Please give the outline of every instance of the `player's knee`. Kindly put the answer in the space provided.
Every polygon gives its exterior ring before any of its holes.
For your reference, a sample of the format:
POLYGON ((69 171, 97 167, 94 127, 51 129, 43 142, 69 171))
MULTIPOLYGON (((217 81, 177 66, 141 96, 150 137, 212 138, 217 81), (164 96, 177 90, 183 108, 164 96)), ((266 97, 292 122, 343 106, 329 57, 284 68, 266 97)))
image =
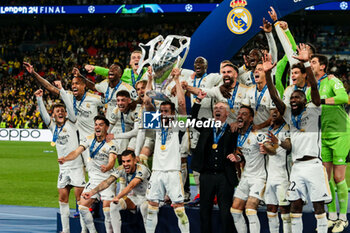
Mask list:
POLYGON ((117 202, 119 203, 114 203, 113 201, 110 205, 111 210, 116 210, 118 211, 126 209, 126 203, 124 199, 121 199, 117 202))
POLYGON ((267 212, 271 212, 276 213, 278 209, 278 206, 272 205, 267 205, 267 212))
POLYGON ((291 212, 294 213, 301 213, 302 211, 303 202, 302 199, 298 199, 300 200, 292 201, 291 204, 291 212))
POLYGON ((176 215, 180 221, 182 225, 188 224, 188 218, 185 212, 185 208, 183 207, 178 207, 174 209, 176 215))
POLYGON ((322 201, 320 202, 314 202, 313 205, 314 209, 314 213, 317 215, 321 215, 321 214, 325 213, 324 202, 322 201))
POLYGON ((333 178, 336 184, 339 183, 345 179, 345 174, 341 174, 335 173, 333 176, 333 178))

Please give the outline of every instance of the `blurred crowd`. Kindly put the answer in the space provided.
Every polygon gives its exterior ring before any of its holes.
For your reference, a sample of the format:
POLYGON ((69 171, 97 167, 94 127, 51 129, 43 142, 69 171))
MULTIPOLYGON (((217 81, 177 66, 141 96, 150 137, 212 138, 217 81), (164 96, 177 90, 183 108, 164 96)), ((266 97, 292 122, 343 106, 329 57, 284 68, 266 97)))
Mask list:
MULTIPOLYGON (((23 61, 33 64, 38 73, 50 81, 57 79, 62 80, 65 88, 70 90, 71 71, 73 67, 81 67, 85 64, 97 65, 106 67, 115 61, 127 65, 129 62, 129 53, 137 49, 140 42, 146 42, 160 34, 164 36, 171 34, 177 34, 191 36, 200 23, 196 22, 184 24, 155 24, 148 27, 132 26, 124 27, 108 24, 97 27, 68 25, 58 24, 54 27, 43 24, 39 27, 34 25, 30 26, 0 27, 0 127, 27 128, 39 128, 44 127, 34 103, 33 93, 38 87, 34 81, 24 70, 22 65, 23 61)), ((320 32, 309 30, 307 26, 303 27, 296 25, 290 27, 297 42, 309 41, 315 44, 321 54, 328 46, 323 40, 318 38, 317 34, 322 37, 325 27, 314 27, 320 32)), ((350 92, 350 62, 337 56, 333 56, 330 60, 329 72, 334 74, 342 80, 349 94, 350 92)), ((343 43, 342 51, 349 49, 349 31, 345 30, 341 32, 334 27, 328 29, 330 35, 340 33, 332 38, 334 44, 343 43)), ((243 64, 242 53, 235 56, 235 64, 243 64)), ((264 36, 257 36, 256 44, 264 43, 264 36)), ((48 104, 52 103, 53 96, 45 93, 48 104)), ((89 76, 92 80, 97 77, 89 76)))

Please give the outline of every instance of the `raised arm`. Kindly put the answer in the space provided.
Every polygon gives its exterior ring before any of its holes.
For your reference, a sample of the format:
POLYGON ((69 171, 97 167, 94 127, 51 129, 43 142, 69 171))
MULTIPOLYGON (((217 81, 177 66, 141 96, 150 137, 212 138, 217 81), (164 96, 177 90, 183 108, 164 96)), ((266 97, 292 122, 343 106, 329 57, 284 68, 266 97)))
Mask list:
POLYGON ((89 79, 82 75, 81 74, 78 68, 74 67, 72 71, 74 77, 80 77, 84 79, 86 84, 87 88, 91 90, 96 91, 95 83, 93 82, 89 79))
MULTIPOLYGON (((143 100, 145 107, 146 111, 155 111, 157 107, 152 104, 152 100, 147 94, 145 95, 144 96, 144 100, 143 100)), ((151 66, 149 66, 148 69, 148 78, 145 90, 145 94, 146 93, 154 88, 152 88, 153 76, 153 72, 151 66)))
POLYGON ((285 105, 279 96, 277 90, 273 84, 271 76, 271 71, 276 64, 276 63, 273 64, 271 60, 272 60, 271 56, 270 54, 266 54, 263 59, 263 68, 264 68, 267 85, 271 98, 276 106, 281 115, 283 115, 286 107, 285 105))
POLYGON ((263 26, 260 27, 265 33, 268 43, 269 48, 269 52, 272 56, 272 60, 273 62, 277 62, 278 56, 278 52, 275 40, 274 39, 272 31, 273 28, 271 23, 269 22, 264 18, 263 19, 263 26))
POLYGON ((307 75, 307 79, 311 87, 311 100, 316 106, 320 106, 321 105, 321 101, 319 93, 316 79, 312 71, 309 61, 309 53, 306 47, 306 45, 301 43, 298 47, 297 49, 298 53, 298 56, 294 56, 292 57, 302 62, 304 62, 304 67, 305 65, 307 75))
POLYGON ((44 103, 42 98, 43 92, 43 91, 44 90, 40 89, 35 92, 34 93, 35 97, 36 96, 39 108, 40 114, 44 122, 48 127, 50 125, 51 119, 47 111, 44 103))
POLYGON ((32 65, 26 62, 23 63, 26 69, 31 75, 33 77, 47 90, 51 93, 54 94, 59 95, 59 90, 55 87, 49 82, 34 71, 34 69, 32 65))
POLYGON ((71 122, 75 123, 77 119, 76 115, 75 114, 72 102, 66 92, 62 86, 61 81, 55 81, 54 83, 57 88, 59 89, 60 97, 63 101, 66 107, 67 112, 68 114, 68 118, 71 122))
POLYGON ((175 67, 172 71, 172 74, 174 78, 176 89, 177 96, 178 100, 178 110, 180 115, 186 115, 186 105, 184 92, 180 84, 179 78, 181 71, 180 73, 180 69, 176 68, 175 67))

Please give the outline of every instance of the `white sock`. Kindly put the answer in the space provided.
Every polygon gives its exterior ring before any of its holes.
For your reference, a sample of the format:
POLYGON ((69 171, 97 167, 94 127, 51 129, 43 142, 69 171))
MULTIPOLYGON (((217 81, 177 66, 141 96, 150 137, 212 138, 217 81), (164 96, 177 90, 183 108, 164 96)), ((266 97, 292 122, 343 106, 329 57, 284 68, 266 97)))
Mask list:
POLYGON ((281 216, 283 224, 283 232, 286 233, 290 233, 292 232, 291 227, 291 218, 289 213, 287 214, 281 214, 281 216))
POLYGON ((141 214, 143 218, 144 227, 146 225, 147 217, 148 203, 146 200, 145 202, 141 204, 140 209, 141 214))
POLYGON ((88 233, 88 231, 83 219, 81 215, 80 216, 80 221, 81 229, 82 227, 81 233, 88 233))
POLYGON ((242 212, 244 211, 240 210, 231 208, 230 211, 233 218, 235 227, 238 233, 247 233, 247 226, 244 218, 242 212))
POLYGON ((148 205, 147 216, 145 227, 146 233, 154 233, 157 225, 158 217, 159 207, 155 207, 155 206, 148 205))
POLYGON ((302 213, 291 213, 292 232, 293 233, 299 233, 303 232, 303 226, 302 217, 302 213))
POLYGON ((327 233, 328 231, 328 224, 326 216, 326 213, 322 213, 324 214, 318 214, 320 215, 315 214, 315 216, 317 220, 317 227, 318 233, 327 233))
POLYGON ((267 213, 269 225, 270 233, 279 233, 279 222, 278 213, 268 212, 267 213))
POLYGON ((64 233, 69 233, 70 231, 69 218, 70 212, 69 205, 68 203, 60 202, 59 201, 60 212, 61 216, 62 230, 64 233))
POLYGON ((182 233, 189 233, 189 221, 185 211, 185 208, 183 207, 179 207, 175 209, 174 210, 176 215, 178 219, 178 225, 181 232, 182 233))
POLYGON ((345 214, 339 214, 339 219, 345 221, 347 221, 347 215, 345 214))
POLYGON ((116 204, 112 202, 110 206, 110 210, 111 222, 113 228, 113 232, 116 233, 120 233, 121 231, 121 219, 120 210, 122 209, 122 205, 120 203, 116 204))
POLYGON ((249 227, 250 233, 260 233, 260 223, 257 214, 257 210, 251 209, 246 209, 246 214, 248 218, 249 223, 249 227))
POLYGON ((109 233, 113 233, 112 225, 111 222, 110 207, 105 207, 104 206, 103 211, 105 218, 105 222, 104 220, 105 224, 106 232, 109 233))
POLYGON ((338 214, 335 212, 329 212, 328 219, 331 220, 336 221, 338 218, 338 214))
POLYGON ((196 188, 197 186, 197 191, 199 195, 200 192, 200 180, 199 182, 200 177, 200 173, 195 171, 193 171, 193 176, 195 183, 196 188))
POLYGON ((89 231, 89 233, 97 233, 96 229, 95 228, 92 215, 90 211, 89 212, 89 208, 81 205, 79 205, 79 207, 80 215, 84 222, 86 226, 89 231))

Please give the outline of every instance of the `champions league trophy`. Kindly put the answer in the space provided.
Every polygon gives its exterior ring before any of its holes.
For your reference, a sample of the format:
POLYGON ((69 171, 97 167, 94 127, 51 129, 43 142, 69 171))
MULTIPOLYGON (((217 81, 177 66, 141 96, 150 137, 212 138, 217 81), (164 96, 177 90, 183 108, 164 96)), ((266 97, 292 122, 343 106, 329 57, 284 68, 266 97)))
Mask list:
POLYGON ((181 68, 181 67, 185 60, 189 50, 190 40, 192 40, 188 37, 175 35, 168 35, 165 39, 160 35, 153 39, 146 44, 139 43, 139 45, 142 51, 142 57, 139 62, 140 65, 137 71, 139 74, 143 68, 147 63, 152 67, 153 73, 153 90, 149 91, 146 93, 150 98, 161 101, 169 101, 169 99, 164 92, 166 88, 173 78, 170 74, 174 67, 181 68), (183 53, 183 57, 179 56, 183 53))

